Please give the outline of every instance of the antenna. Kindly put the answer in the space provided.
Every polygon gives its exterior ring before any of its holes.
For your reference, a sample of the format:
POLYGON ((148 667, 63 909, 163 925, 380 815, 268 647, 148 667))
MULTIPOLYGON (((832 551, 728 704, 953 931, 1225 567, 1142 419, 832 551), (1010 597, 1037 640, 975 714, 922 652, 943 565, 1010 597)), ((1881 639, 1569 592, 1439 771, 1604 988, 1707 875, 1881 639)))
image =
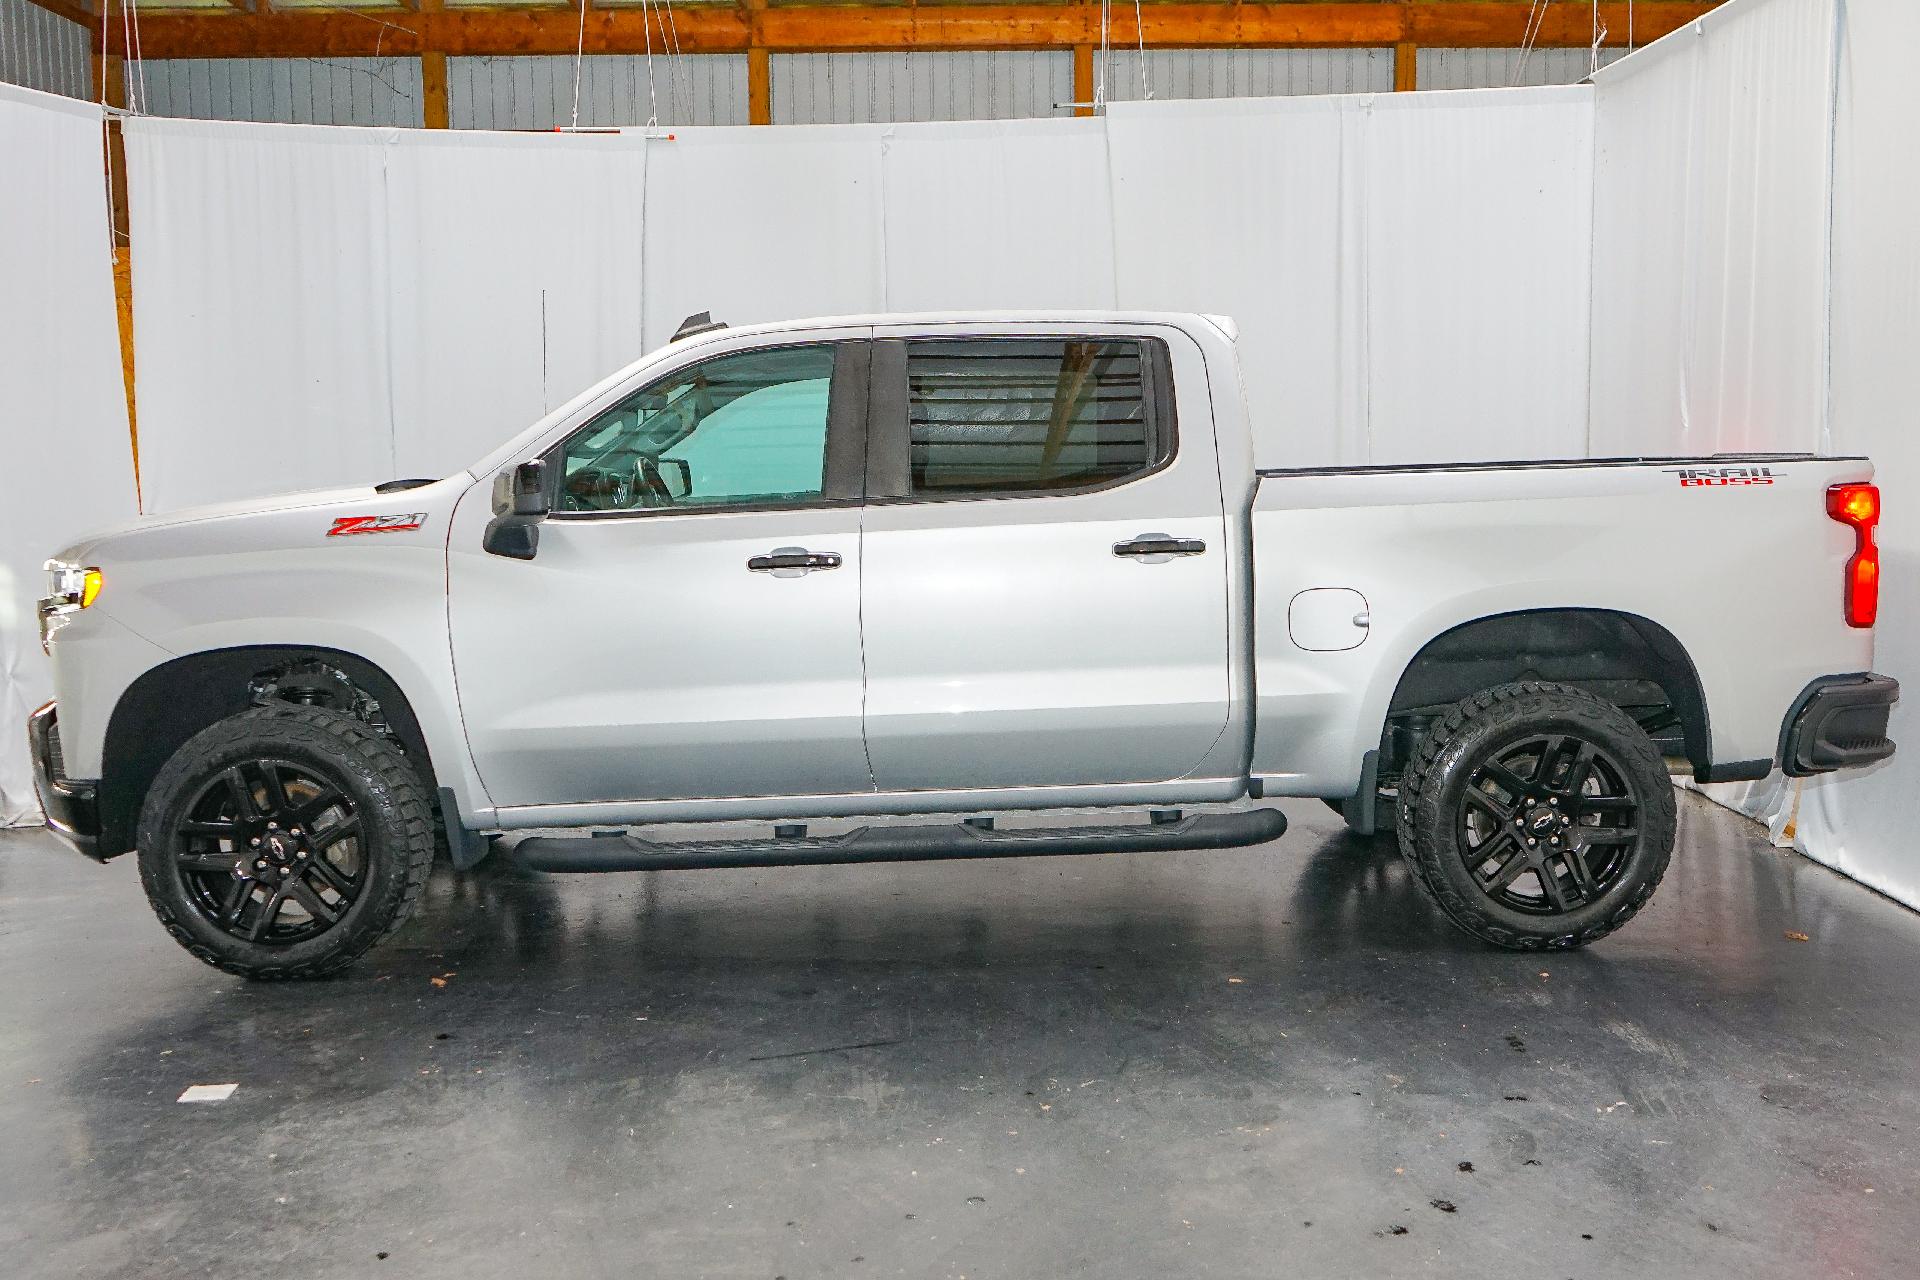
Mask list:
POLYGON ((712 318, 709 310, 687 316, 682 322, 669 342, 675 342, 701 334, 724 329, 728 327, 724 322, 716 322, 712 318))

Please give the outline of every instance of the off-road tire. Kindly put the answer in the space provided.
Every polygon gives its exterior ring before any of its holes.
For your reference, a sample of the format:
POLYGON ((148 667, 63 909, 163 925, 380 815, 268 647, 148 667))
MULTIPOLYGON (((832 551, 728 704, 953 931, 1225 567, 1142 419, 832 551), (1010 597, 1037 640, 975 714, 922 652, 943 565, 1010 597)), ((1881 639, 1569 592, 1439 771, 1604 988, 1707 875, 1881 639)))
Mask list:
POLYGON ((433 806, 412 764, 392 741, 348 714, 319 708, 272 704, 224 719, 190 738, 159 771, 144 803, 138 826, 137 859, 145 892, 159 920, 183 947, 209 965, 253 980, 321 979, 345 969, 404 922, 414 911, 431 869, 434 853, 433 806), (340 919, 317 936, 287 945, 265 945, 225 933, 194 906, 175 860, 175 837, 194 794, 232 765, 269 758, 290 761, 317 769, 334 780, 352 802, 360 821, 367 879, 340 919))
POLYGON ((1659 752, 1638 725, 1615 705, 1579 689, 1562 684, 1528 681, 1494 687, 1462 700, 1437 720, 1421 738, 1401 780, 1395 826, 1400 850, 1421 889, 1457 927, 1479 939, 1507 949, 1530 951, 1577 948, 1603 938, 1629 921, 1653 895, 1670 862, 1677 812, 1670 776, 1659 752), (1457 833, 1468 776, 1508 745, 1542 732, 1564 732, 1597 744, 1622 768, 1639 801, 1638 836, 1617 879, 1591 901, 1557 915, 1545 916, 1513 910, 1484 893, 1468 868, 1457 833))

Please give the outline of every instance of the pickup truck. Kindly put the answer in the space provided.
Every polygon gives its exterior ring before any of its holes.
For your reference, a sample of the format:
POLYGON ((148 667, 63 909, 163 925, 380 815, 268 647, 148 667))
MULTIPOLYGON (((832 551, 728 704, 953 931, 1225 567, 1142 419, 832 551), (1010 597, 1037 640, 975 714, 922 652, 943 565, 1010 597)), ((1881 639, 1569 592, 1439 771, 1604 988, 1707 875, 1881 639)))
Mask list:
POLYGON ((1612 932, 1643 907, 1667 868, 1677 820, 1671 773, 1712 781, 1820 773, 1884 760, 1895 681, 1872 673, 1879 497, 1865 459, 1780 455, 1257 470, 1231 320, 1183 313, 853 316, 731 329, 694 316, 675 338, 455 475, 176 512, 90 537, 57 553, 40 615, 57 695, 29 724, 49 824, 100 861, 133 849, 154 911, 181 944, 210 965, 258 979, 321 976, 351 964, 412 911, 439 849, 463 870, 493 849, 548 872, 779 865, 1230 847, 1270 841, 1286 828, 1276 797, 1322 798, 1363 835, 1392 827, 1416 882, 1457 926, 1515 950, 1580 946, 1612 932), (669 839, 652 827, 693 822, 770 824, 765 835, 669 839))

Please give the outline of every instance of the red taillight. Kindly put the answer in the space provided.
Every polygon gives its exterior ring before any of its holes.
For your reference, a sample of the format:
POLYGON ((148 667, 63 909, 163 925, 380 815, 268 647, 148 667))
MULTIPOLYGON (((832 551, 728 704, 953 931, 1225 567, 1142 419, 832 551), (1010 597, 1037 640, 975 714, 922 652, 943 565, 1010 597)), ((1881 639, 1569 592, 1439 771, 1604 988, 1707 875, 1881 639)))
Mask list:
POLYGON ((1827 492, 1827 510, 1830 517, 1852 527, 1856 535, 1855 550, 1846 567, 1844 581, 1844 616, 1849 626, 1869 629, 1876 621, 1879 580, 1879 556, 1874 533, 1880 516, 1880 494, 1877 486, 1870 484, 1843 484, 1830 487, 1827 492))

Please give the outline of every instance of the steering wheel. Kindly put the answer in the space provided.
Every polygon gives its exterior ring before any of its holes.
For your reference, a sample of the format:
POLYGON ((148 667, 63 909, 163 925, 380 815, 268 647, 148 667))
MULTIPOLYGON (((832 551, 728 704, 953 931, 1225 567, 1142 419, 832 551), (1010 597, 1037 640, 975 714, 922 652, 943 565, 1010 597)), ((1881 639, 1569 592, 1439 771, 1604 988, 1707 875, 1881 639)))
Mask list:
POLYGON ((569 509, 595 511, 628 509, 636 504, 636 478, 611 469, 587 468, 567 478, 564 490, 569 509))
POLYGON ((643 454, 638 457, 635 464, 636 494, 638 505, 649 507, 673 507, 676 502, 661 473, 657 458, 643 454))

